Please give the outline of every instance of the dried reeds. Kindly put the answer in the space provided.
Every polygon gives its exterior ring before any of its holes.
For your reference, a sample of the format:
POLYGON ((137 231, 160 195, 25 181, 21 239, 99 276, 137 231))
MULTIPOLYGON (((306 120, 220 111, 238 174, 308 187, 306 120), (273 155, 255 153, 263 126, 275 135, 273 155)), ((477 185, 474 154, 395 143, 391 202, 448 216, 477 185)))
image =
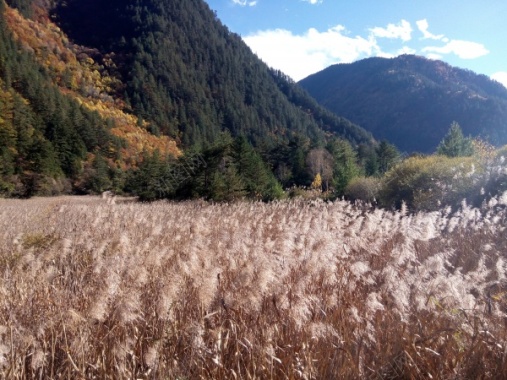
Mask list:
POLYGON ((365 210, 342 201, 331 203, 295 200, 269 204, 257 203, 209 204, 200 202, 140 204, 104 201, 98 198, 56 198, 24 200, 0 200, 0 377, 20 379, 61 378, 115 379, 120 378, 292 379, 415 378, 497 378, 507 372, 506 208, 502 197, 481 209, 463 208, 454 214, 448 211, 410 215, 380 210, 365 210))

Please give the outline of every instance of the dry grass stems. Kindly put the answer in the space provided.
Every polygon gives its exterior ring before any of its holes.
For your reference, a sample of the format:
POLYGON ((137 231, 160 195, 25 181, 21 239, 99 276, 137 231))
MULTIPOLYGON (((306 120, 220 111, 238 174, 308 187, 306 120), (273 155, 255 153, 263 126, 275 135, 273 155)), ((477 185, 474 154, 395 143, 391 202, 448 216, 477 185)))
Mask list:
POLYGON ((452 379, 501 378, 507 371, 507 241, 506 237, 507 196, 503 195, 478 210, 465 206, 454 215, 448 211, 412 214, 365 209, 342 201, 331 203, 298 200, 275 203, 208 204, 200 202, 138 204, 92 198, 61 198, 0 201, 0 377, 15 379, 351 379, 452 379))

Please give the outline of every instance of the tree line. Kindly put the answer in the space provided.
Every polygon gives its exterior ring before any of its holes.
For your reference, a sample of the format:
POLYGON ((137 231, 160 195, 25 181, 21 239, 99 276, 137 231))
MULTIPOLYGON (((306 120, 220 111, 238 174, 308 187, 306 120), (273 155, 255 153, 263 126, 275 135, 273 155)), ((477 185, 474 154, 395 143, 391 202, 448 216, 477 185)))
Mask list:
MULTIPOLYGON (((200 198, 219 201, 230 201, 243 198, 270 200, 293 195, 341 197, 379 203, 388 207, 401 207, 401 199, 415 209, 435 203, 438 195, 455 203, 471 185, 465 178, 478 178, 464 175, 461 183, 450 183, 447 177, 461 168, 486 170, 474 160, 480 143, 464 137, 459 126, 453 124, 437 150, 438 156, 415 156, 403 159, 395 147, 387 141, 375 142, 369 133, 322 108, 296 83, 279 71, 268 68, 246 47, 239 36, 229 32, 216 18, 204 2, 199 0, 166 2, 155 0, 145 0, 132 4, 117 0, 109 2, 70 0, 56 6, 54 16, 73 39, 116 59, 115 71, 109 74, 118 78, 115 96, 126 101, 127 109, 139 118, 139 126, 146 125, 151 133, 168 135, 178 140, 186 153, 180 157, 169 157, 163 152, 139 152, 138 160, 129 166, 121 165, 121 150, 125 142, 111 134, 112 122, 87 109, 60 91, 42 65, 36 62, 32 54, 15 42, 0 12, 0 184, 0 193, 5 196, 47 195, 61 193, 99 193, 106 190, 137 195, 143 200, 200 198)), ((26 16, 30 16, 31 0, 11 0, 26 16)), ((488 191, 497 192, 503 187, 503 178, 497 176, 488 191)))

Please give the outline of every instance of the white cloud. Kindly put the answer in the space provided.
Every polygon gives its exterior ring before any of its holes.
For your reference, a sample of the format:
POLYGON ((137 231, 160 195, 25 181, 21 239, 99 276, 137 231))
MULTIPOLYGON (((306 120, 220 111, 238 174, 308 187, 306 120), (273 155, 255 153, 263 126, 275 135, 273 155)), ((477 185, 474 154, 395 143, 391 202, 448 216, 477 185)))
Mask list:
POLYGON ((426 40, 428 39, 445 42, 445 45, 440 47, 436 46, 429 46, 422 49, 422 53, 426 53, 427 58, 434 59, 442 59, 444 54, 454 54, 462 59, 474 59, 489 54, 489 52, 483 44, 469 41, 457 40, 451 40, 442 34, 436 35, 428 31, 429 25, 427 19, 417 20, 416 24, 419 30, 423 35, 422 40, 426 40))
POLYGON ((491 78, 497 81, 502 84, 507 88, 507 72, 498 72, 491 75, 491 78))
POLYGON ((443 56, 439 54, 433 53, 428 53, 427 55, 426 53, 426 58, 434 60, 442 60, 443 58, 443 56))
POLYGON ((318 4, 324 3, 323 2, 323 0, 301 0, 307 2, 313 5, 318 4))
POLYGON ((397 51, 396 56, 398 55, 409 54, 416 54, 417 52, 418 51, 414 49, 407 46, 403 46, 402 48, 397 51))
MULTIPOLYGON (((263 61, 273 68, 281 70, 295 80, 299 80, 311 74, 337 63, 349 63, 361 59, 376 56, 390 58, 403 54, 422 54, 431 59, 441 59, 448 54, 453 54, 462 59, 473 59, 486 55, 490 52, 481 43, 459 40, 450 40, 442 35, 433 35, 428 30, 428 24, 426 20, 416 22, 425 39, 432 39, 440 42, 444 46, 427 46, 417 50, 405 43, 411 40, 412 27, 408 21, 402 20, 396 24, 389 24, 386 28, 376 27, 368 30, 369 36, 351 36, 344 26, 338 25, 321 32, 313 27, 300 34, 295 34, 289 30, 279 29, 259 31, 244 37, 244 41, 263 61), (400 40, 396 48, 390 41, 386 46, 390 46, 389 51, 383 51, 381 41, 385 38, 400 40)), ((313 2, 320 0, 303 0, 313 2)), ((246 2, 246 0, 234 0, 246 2)))
POLYGON ((332 64, 339 63, 349 63, 361 58, 380 55, 381 52, 373 35, 366 39, 360 36, 352 37, 347 37, 345 27, 338 25, 322 32, 312 28, 301 35, 295 35, 290 31, 281 29, 261 31, 243 38, 245 41, 256 54, 270 66, 281 70, 295 80, 299 80, 332 64))
POLYGON ((445 45, 441 47, 431 46, 423 48, 422 51, 425 53, 448 54, 454 54, 462 59, 474 59, 489 54, 489 52, 483 44, 478 43, 469 41, 457 40, 451 40, 445 45))
POLYGON ((444 42, 448 42, 448 40, 443 34, 439 35, 435 35, 431 33, 428 31, 429 25, 427 20, 423 18, 423 20, 416 21, 416 24, 419 30, 420 31, 421 31, 423 35, 423 39, 444 40, 444 42))
POLYGON ((376 37, 385 38, 396 39, 400 39, 405 42, 411 40, 411 34, 413 30, 409 22, 405 20, 401 20, 399 24, 395 25, 396 24, 390 24, 385 28, 377 27, 370 29, 371 33, 376 37))
POLYGON ((257 3, 257 1, 238 0, 232 0, 233 3, 242 6, 255 6, 257 3))

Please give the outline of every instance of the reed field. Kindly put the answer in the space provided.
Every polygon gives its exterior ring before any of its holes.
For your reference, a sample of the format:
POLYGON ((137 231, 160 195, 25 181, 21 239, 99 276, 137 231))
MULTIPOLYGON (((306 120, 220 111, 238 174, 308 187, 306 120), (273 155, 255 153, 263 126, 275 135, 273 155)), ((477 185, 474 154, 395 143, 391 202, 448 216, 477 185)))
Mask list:
POLYGON ((197 201, 177 203, 161 202, 146 204, 89 197, 34 198, 29 200, 0 200, 0 378, 19 379, 502 379, 507 372, 507 192, 475 209, 463 203, 461 209, 412 214, 371 208, 342 201, 290 200, 268 203, 241 202, 228 204, 214 204, 197 201))

